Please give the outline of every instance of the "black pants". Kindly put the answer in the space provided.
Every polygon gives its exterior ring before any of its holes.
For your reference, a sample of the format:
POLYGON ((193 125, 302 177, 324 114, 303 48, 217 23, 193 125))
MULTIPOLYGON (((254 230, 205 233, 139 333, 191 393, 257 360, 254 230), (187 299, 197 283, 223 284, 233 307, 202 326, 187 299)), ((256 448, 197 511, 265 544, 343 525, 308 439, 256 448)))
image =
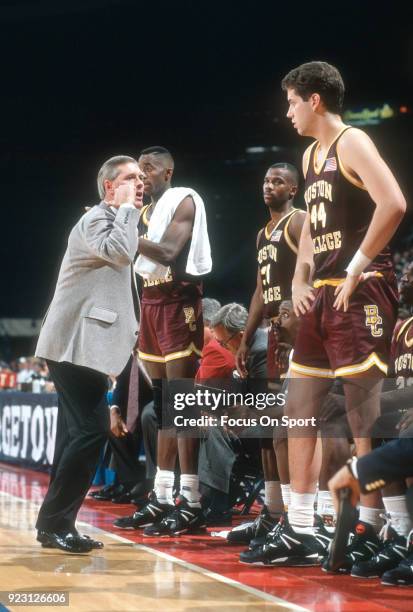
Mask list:
POLYGON ((109 433, 109 414, 106 397, 108 385, 106 375, 90 369, 64 362, 60 363, 48 361, 49 372, 58 394, 58 413, 55 450, 49 487, 39 513, 36 525, 37 529, 60 533, 73 531, 77 515, 93 479, 101 451, 109 433))

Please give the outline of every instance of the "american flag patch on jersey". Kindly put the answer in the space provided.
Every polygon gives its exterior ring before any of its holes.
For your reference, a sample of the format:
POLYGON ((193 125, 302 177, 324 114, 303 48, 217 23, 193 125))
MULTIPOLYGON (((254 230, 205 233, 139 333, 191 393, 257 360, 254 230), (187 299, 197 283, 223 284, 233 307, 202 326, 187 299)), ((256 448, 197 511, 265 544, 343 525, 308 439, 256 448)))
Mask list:
POLYGON ((331 157, 333 158, 328 158, 325 163, 324 171, 326 172, 331 171, 336 171, 337 169, 337 162, 335 157, 331 157))
POLYGON ((276 230, 271 236, 270 241, 274 242, 278 242, 281 238, 283 231, 284 230, 276 230))

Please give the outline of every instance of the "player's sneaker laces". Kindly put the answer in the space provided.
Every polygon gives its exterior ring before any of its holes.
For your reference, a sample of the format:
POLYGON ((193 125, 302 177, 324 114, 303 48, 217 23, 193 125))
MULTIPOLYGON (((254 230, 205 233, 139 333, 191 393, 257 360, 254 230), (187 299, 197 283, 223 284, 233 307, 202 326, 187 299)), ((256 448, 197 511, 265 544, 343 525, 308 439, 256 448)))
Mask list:
POLYGON ((176 501, 176 506, 171 509, 168 515, 164 516, 161 520, 148 527, 144 531, 144 536, 174 536, 191 533, 205 532, 206 528, 206 519, 201 507, 194 507, 190 506, 185 496, 179 495, 176 501))
POLYGON ((240 554, 240 562, 254 565, 277 566, 309 566, 320 565, 322 559, 325 554, 325 550, 323 545, 315 535, 298 533, 285 521, 272 535, 267 537, 272 539, 263 545, 252 550, 247 550, 240 554))
POLYGON ((227 536, 227 542, 231 544, 249 544, 252 539, 264 536, 271 531, 278 522, 279 519, 271 517, 266 506, 264 505, 260 513, 254 521, 241 524, 232 529, 227 536))
MULTIPOLYGON (((353 564, 368 560, 377 554, 380 547, 380 541, 372 525, 359 520, 355 528, 355 533, 350 534, 349 542, 345 559, 341 567, 336 570, 332 573, 348 573, 351 571, 353 564)), ((327 559, 323 564, 323 571, 330 571, 327 567, 327 559)))
POLYGON ((406 558, 408 553, 408 548, 405 536, 401 536, 392 528, 390 519, 384 515, 380 515, 388 521, 378 536, 384 540, 377 554, 372 557, 368 560, 364 561, 355 562, 352 567, 350 576, 362 578, 374 578, 379 577, 387 571, 393 569, 398 566, 400 562, 406 558))
POLYGON ((408 546, 408 552, 406 558, 400 561, 400 563, 396 567, 385 572, 381 578, 381 584, 391 586, 413 586, 413 532, 412 530, 407 538, 408 546))
POLYGON ((167 504, 163 504, 158 501, 155 493, 153 490, 149 496, 149 502, 138 511, 136 511, 133 515, 116 519, 113 524, 117 527, 121 529, 129 530, 143 528, 147 527, 161 520, 165 516, 166 516, 173 510, 174 506, 167 504))

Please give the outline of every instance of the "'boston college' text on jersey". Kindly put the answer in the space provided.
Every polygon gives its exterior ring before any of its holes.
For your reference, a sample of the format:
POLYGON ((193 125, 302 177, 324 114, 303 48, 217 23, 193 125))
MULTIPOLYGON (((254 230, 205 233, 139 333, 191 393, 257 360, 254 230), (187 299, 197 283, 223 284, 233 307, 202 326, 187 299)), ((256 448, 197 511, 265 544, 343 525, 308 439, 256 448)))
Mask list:
POLYGON ((260 233, 257 246, 257 257, 258 265, 261 276, 264 305, 263 317, 270 319, 278 315, 279 308, 281 301, 291 299, 291 285, 296 263, 297 247, 288 232, 288 227, 293 216, 299 210, 294 208, 283 216, 270 232, 271 221, 260 233))
MULTIPOLYGON (((341 162, 337 149, 339 138, 351 126, 347 126, 338 135, 330 147, 323 161, 317 167, 317 152, 319 148, 319 141, 313 143, 309 155, 304 197, 310 217, 311 235, 314 251, 314 278, 319 280, 346 277, 345 270, 364 238, 376 206, 361 181, 347 172, 341 162)), ((383 272, 392 270, 392 263, 390 251, 386 246, 365 270, 383 272)))

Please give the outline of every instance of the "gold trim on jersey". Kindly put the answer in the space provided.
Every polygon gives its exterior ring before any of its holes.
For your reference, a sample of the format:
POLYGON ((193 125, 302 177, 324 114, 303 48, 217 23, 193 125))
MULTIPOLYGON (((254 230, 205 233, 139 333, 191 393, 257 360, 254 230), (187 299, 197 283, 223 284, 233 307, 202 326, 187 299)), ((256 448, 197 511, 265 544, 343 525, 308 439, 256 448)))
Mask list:
POLYGON ((147 216, 148 211, 149 209, 152 205, 152 203, 149 203, 151 204, 145 206, 142 210, 141 216, 143 221, 146 226, 149 226, 149 221, 150 221, 147 216))
POLYGON ((351 365, 342 367, 335 370, 335 376, 340 377, 364 372, 368 370, 374 366, 378 367, 385 375, 387 375, 388 367, 378 356, 374 351, 368 358, 361 363, 355 365, 351 365))
POLYGON ((304 153, 303 160, 303 172, 304 178, 305 180, 307 174, 310 162, 310 159, 312 150, 318 141, 316 140, 310 145, 309 145, 304 153), (304 166, 305 164, 305 168, 304 170, 304 166))
MULTIPOLYGON (((292 214, 288 220, 284 228, 284 236, 287 243, 291 250, 296 254, 298 254, 298 248, 294 243, 288 232, 288 228, 291 221, 294 215, 292 214)), ((296 209, 295 212, 298 212, 299 209, 296 209)))
POLYGON ((306 366, 296 363, 298 362, 291 361, 290 366, 290 370, 300 374, 304 374, 304 375, 317 377, 324 378, 334 378, 335 376, 334 371, 328 369, 306 366))
POLYGON ((270 220, 267 224, 264 229, 264 233, 267 240, 271 240, 270 239, 275 230, 278 228, 282 221, 283 221, 289 216, 290 216, 299 209, 293 208, 290 211, 284 215, 276 224, 268 235, 268 228, 272 222, 272 220, 270 220))
POLYGON ((344 126, 341 131, 337 134, 330 144, 326 150, 323 161, 319 166, 318 170, 316 160, 318 150, 320 146, 320 142, 316 141, 317 143, 313 155, 313 167, 315 174, 319 175, 325 163, 330 150, 333 145, 340 137, 344 132, 353 126, 344 126))
POLYGON ((339 155, 338 151, 337 149, 336 154, 340 170, 345 179, 346 179, 355 186, 365 191, 367 191, 367 190, 362 181, 349 173, 345 168, 343 164, 339 155))
MULTIPOLYGON (((398 341, 408 325, 413 322, 413 317, 410 317, 403 323, 397 335, 396 341, 397 340, 398 341)), ((405 336, 404 340, 407 347, 410 348, 413 346, 413 339, 409 341, 405 336)))
POLYGON ((178 351, 163 356, 148 354, 138 351, 138 355, 142 360, 159 363, 166 363, 170 361, 178 359, 189 356, 194 353, 201 357, 202 350, 198 349, 192 341, 186 350, 178 351))
MULTIPOLYGON (((336 287, 342 284, 345 280, 344 276, 343 278, 316 279, 313 283, 313 287, 315 288, 319 288, 323 286, 329 286, 336 287)), ((376 271, 375 270, 374 275, 368 278, 382 278, 383 276, 384 275, 380 272, 376 271)))
POLYGON ((386 364, 382 361, 380 359, 374 351, 366 360, 358 364, 340 367, 334 371, 320 368, 302 365, 292 361, 290 367, 292 371, 306 375, 323 378, 331 378, 347 376, 365 372, 374 366, 378 367, 386 376, 388 368, 386 364))

